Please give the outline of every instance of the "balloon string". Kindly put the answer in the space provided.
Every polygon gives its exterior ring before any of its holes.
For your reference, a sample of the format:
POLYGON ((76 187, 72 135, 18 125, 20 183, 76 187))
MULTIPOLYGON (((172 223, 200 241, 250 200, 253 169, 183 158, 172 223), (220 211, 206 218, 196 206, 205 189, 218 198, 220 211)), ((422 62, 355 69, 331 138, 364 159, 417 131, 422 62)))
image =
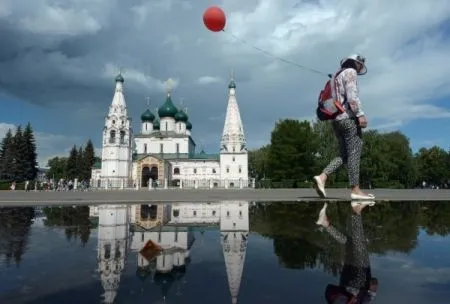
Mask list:
POLYGON ((222 31, 228 34, 234 38, 236 40, 248 45, 249 46, 254 49, 261 52, 270 57, 272 57, 287 64, 289 64, 309 71, 315 73, 326 76, 330 76, 329 75, 320 71, 299 64, 289 60, 284 59, 260 48, 253 45, 249 43, 245 40, 241 38, 237 37, 237 36, 230 32, 228 32, 223 29, 222 31))

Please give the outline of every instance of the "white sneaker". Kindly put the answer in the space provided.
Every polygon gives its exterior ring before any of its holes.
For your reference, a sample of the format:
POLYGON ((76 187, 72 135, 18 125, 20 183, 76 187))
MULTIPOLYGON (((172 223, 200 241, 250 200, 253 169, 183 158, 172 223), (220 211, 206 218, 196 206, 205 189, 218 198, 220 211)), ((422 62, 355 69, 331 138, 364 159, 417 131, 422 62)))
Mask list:
POLYGON ((351 193, 351 199, 354 200, 371 200, 375 199, 375 195, 371 194, 362 195, 360 194, 351 193))
POLYGON ((367 200, 359 200, 357 201, 352 201, 351 204, 352 207, 361 206, 374 206, 376 202, 375 201, 367 200))
POLYGON ((315 188, 317 193, 321 198, 325 198, 326 197, 325 186, 323 182, 322 181, 319 176, 314 176, 313 181, 314 179, 315 184, 315 188))
POLYGON ((327 210, 327 203, 324 203, 323 207, 322 208, 319 213, 318 220, 317 218, 316 224, 322 226, 327 223, 326 208, 327 210))

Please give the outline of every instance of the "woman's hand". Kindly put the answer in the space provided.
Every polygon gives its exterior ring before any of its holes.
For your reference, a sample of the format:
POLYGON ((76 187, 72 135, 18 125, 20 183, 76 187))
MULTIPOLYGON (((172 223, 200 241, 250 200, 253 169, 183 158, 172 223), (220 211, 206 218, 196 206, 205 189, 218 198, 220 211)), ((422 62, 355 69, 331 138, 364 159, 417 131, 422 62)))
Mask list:
POLYGON ((368 123, 368 122, 365 116, 362 116, 358 117, 358 123, 361 128, 366 128, 368 123))

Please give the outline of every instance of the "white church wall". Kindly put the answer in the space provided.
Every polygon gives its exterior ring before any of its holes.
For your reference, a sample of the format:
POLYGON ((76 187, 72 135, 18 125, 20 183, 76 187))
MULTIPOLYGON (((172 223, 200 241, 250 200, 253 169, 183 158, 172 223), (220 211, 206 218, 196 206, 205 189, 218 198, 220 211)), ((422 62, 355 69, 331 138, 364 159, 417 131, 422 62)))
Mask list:
POLYGON ((249 203, 244 201, 232 201, 228 202, 224 202, 220 204, 220 231, 249 231, 249 203))
POLYGON ((220 217, 220 212, 221 208, 219 203, 177 203, 172 205, 172 212, 169 224, 183 225, 184 224, 218 224, 220 217))
POLYGON ((165 132, 171 131, 175 132, 175 119, 171 117, 164 117, 160 119, 160 130, 163 131, 167 131, 165 132))
POLYGON ((204 185, 209 187, 209 180, 220 180, 220 165, 218 161, 214 160, 190 160, 188 161, 170 161, 172 167, 172 171, 171 173, 172 179, 178 179, 184 181, 203 181, 207 184, 204 185))
MULTIPOLYGON (((222 180, 227 180, 234 183, 236 187, 240 179, 248 183, 248 154, 246 153, 237 154, 229 153, 221 153, 220 158, 220 173, 221 171, 220 178, 222 180)), ((246 184, 243 186, 246 187, 246 184)))
POLYGON ((188 137, 181 138, 175 137, 165 137, 162 139, 155 137, 135 137, 135 142, 137 149, 137 154, 157 154, 161 153, 172 154, 176 154, 178 149, 178 153, 183 154, 189 153, 189 142, 190 142, 188 137))

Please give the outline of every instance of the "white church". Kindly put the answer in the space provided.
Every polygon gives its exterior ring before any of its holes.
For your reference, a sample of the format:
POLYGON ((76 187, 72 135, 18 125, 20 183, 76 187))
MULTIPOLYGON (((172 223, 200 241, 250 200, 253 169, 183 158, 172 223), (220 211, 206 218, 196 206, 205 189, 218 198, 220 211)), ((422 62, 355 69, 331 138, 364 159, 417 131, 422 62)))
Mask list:
POLYGON ((192 136, 192 124, 189 120, 186 109, 178 109, 172 101, 171 86, 168 87, 166 99, 154 114, 149 108, 141 116, 141 126, 139 134, 133 134, 131 119, 128 115, 127 106, 124 95, 124 78, 120 73, 115 79, 116 84, 114 96, 104 124, 101 163, 95 164, 92 170, 91 187, 107 188, 175 187, 184 188, 241 188, 252 187, 254 182, 249 180, 248 169, 248 154, 244 132, 236 96, 236 84, 233 77, 228 86, 228 103, 221 141, 219 154, 206 154, 203 150, 197 153, 195 141, 192 136))
POLYGON ((152 299, 158 298, 164 301, 169 301, 182 291, 186 280, 185 275, 191 260, 190 250, 196 240, 195 235, 201 237, 201 233, 196 233, 195 229, 207 229, 220 230, 220 238, 231 302, 237 304, 243 274, 249 233, 249 203, 242 201, 225 201, 218 203, 189 203, 138 205, 103 205, 90 207, 90 216, 98 218, 98 268, 99 278, 103 287, 102 302, 110 304, 115 303, 120 292, 120 286, 121 278, 125 271, 125 265, 130 254, 136 255, 137 267, 136 275, 139 280, 161 286, 160 294, 151 294, 152 299), (160 247, 159 251, 153 254, 147 254, 143 249, 149 241, 160 247))

